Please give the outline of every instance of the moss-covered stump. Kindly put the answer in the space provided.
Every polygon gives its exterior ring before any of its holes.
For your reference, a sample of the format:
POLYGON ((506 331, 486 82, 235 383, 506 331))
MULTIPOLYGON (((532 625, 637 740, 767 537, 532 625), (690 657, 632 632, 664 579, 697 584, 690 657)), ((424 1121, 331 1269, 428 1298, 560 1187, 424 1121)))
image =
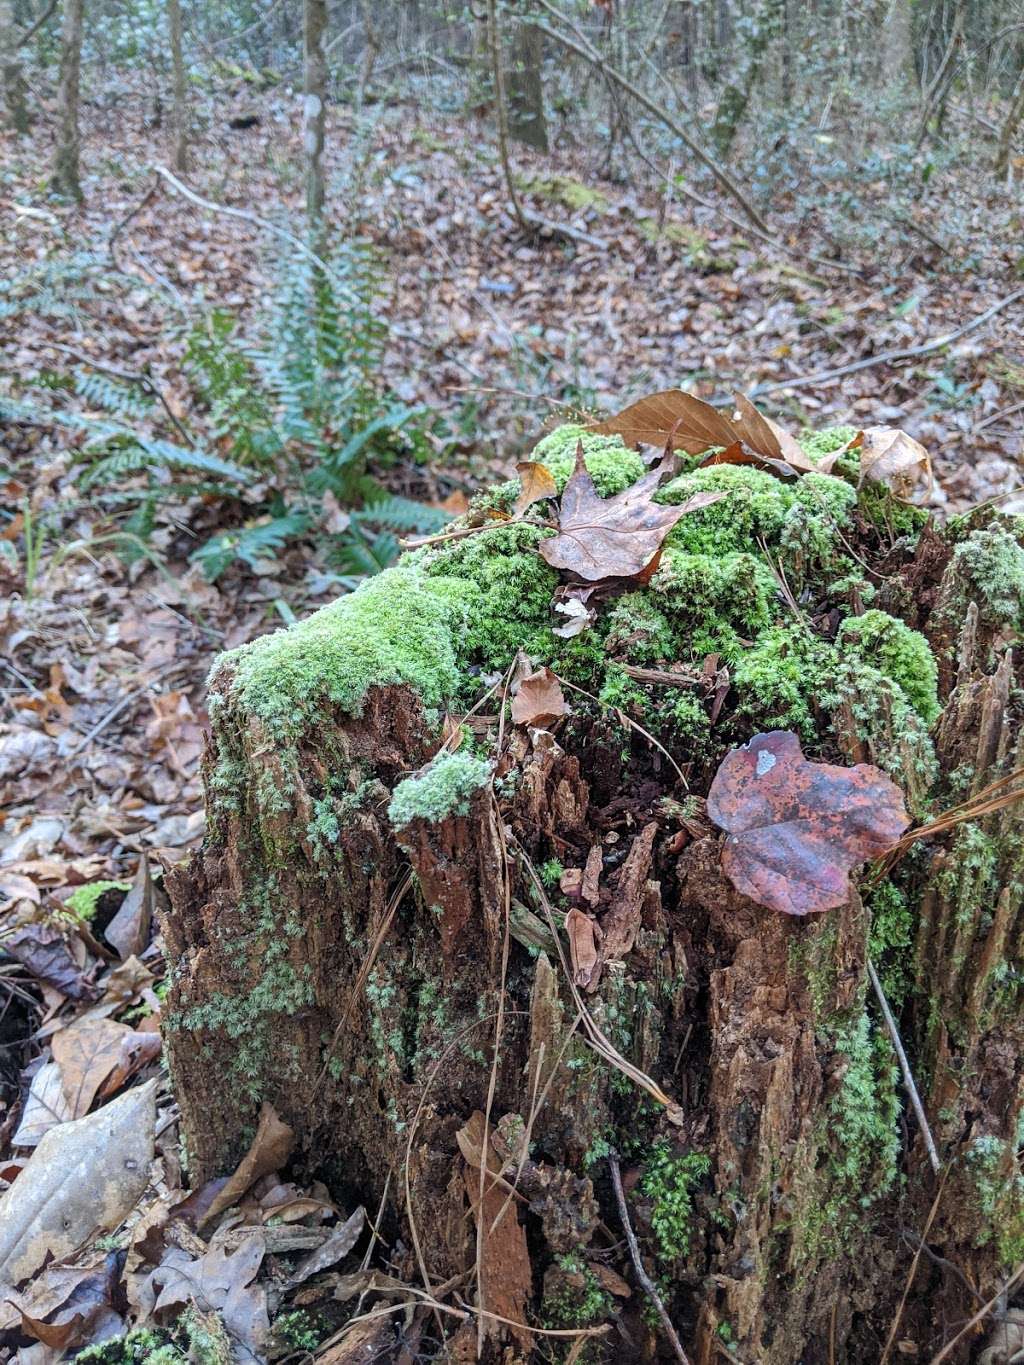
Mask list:
MULTIPOLYGON (((516 1185, 533 1277, 522 1312, 537 1327, 620 1324, 585 1348, 590 1360, 654 1359, 658 1346, 640 1293, 628 1297, 605 1155, 620 1152, 642 1251, 694 1360, 782 1364, 879 1359, 937 1188, 865 975, 870 954, 897 1015, 947 1172, 898 1333, 926 1359, 1024 1254, 1024 1177, 1018 1168, 1024 1052, 1019 1006, 1024 932, 1020 814, 1011 806, 915 847, 886 882, 864 878, 844 909, 804 921, 781 917, 740 896, 725 879, 701 800, 725 751, 764 729, 796 730, 809 757, 876 763, 895 777, 919 819, 961 802, 1024 759, 1017 742, 1024 566, 1020 524, 989 511, 938 529, 876 487, 858 491, 855 457, 845 455, 836 473, 786 482, 754 468, 689 466, 657 495, 672 503, 704 490, 728 495, 678 522, 649 584, 604 601, 590 630, 566 639, 550 603, 560 580, 538 553, 543 527, 487 525, 488 510, 512 507, 515 482, 483 494, 465 521, 488 528, 426 546, 305 622, 222 657, 211 676, 207 839, 201 855, 173 876, 167 1037, 193 1180, 224 1172, 243 1151, 264 1098, 297 1130, 300 1168, 369 1208, 383 1197, 392 1271, 437 1283, 474 1273, 476 1249, 464 1126, 485 1110, 516 1185), (572 904, 592 913, 605 933, 600 980, 582 997, 598 1029, 675 1104, 669 1111, 585 1043, 559 921, 572 904), (572 709, 551 730, 512 726, 499 681, 520 650, 557 671, 572 709)), ((615 438, 585 437, 588 467, 605 497, 634 482, 644 465, 615 438)), ((560 428, 536 452, 563 485, 580 431, 560 428)), ((529 1337, 493 1330, 488 1350, 524 1359, 529 1337)), ((807 436, 811 456, 844 444, 848 431, 807 436)), ((568 1349, 549 1337, 543 1359, 568 1349)))

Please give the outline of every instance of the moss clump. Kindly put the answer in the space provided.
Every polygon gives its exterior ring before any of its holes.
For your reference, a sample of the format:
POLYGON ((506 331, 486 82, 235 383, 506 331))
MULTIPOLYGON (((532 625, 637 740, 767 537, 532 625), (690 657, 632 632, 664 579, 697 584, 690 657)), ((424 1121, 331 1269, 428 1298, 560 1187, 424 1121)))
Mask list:
POLYGON ((74 914, 80 921, 89 922, 94 918, 100 899, 109 891, 127 892, 131 886, 130 882, 115 880, 99 880, 78 887, 65 902, 65 908, 74 914))
POLYGON ((545 1291, 543 1301, 543 1319, 546 1326, 560 1329, 586 1327, 600 1322, 608 1315, 612 1306, 611 1296, 600 1284, 595 1274, 578 1254, 564 1254, 556 1257, 545 1278, 545 1291))
POLYGON ((464 815, 468 813, 470 800, 475 792, 488 784, 491 777, 491 765, 485 760, 464 752, 439 754, 423 771, 399 783, 394 790, 388 812, 392 825, 400 829, 418 818, 435 824, 451 815, 464 815))
POLYGON ((898 1076, 896 1061, 888 1038, 873 1031, 869 1017, 863 1008, 835 1032, 835 1047, 843 1065, 841 1083, 828 1108, 832 1141, 831 1170, 860 1205, 866 1208, 889 1190, 896 1180, 900 1146, 898 1076))
MULTIPOLYGON (((847 424, 818 430, 806 429, 800 433, 797 439, 803 451, 812 461, 817 462, 826 456, 844 448, 857 434, 858 429, 847 424)), ((853 452, 855 459, 857 452, 853 452)))
POLYGON ((532 451, 529 458, 544 465, 552 475, 561 491, 574 469, 578 444, 582 441, 586 466, 599 494, 604 497, 612 496, 628 487, 646 472, 646 465, 636 452, 627 448, 621 437, 596 435, 583 426, 576 424, 563 424, 543 438, 532 451))
POLYGON ((984 1246, 994 1242, 1002 1264, 1008 1268, 1019 1264, 1024 1257, 1024 1177, 1021 1173, 1014 1144, 993 1135, 983 1135, 973 1140, 966 1154, 966 1171, 975 1189, 978 1208, 981 1219, 975 1238, 976 1245, 984 1246))
POLYGON ((667 1139, 656 1142, 645 1164, 639 1187, 651 1204, 649 1220, 659 1259, 665 1263, 687 1255, 693 1235, 693 1195, 696 1187, 709 1171, 711 1164, 708 1155, 696 1152, 682 1153, 674 1149, 667 1139))
POLYGON ((761 555, 767 550, 789 570, 802 575, 807 569, 832 566, 839 561, 843 545, 837 532, 850 525, 856 494, 848 484, 829 475, 810 474, 786 484, 772 474, 749 466, 717 465, 679 475, 660 491, 656 500, 677 505, 698 492, 719 492, 727 495, 720 501, 685 515, 670 533, 666 542, 667 546, 694 554, 718 556, 735 551, 761 555))
POLYGON ((987 530, 974 530, 954 549, 952 569, 956 580, 967 585, 968 596, 977 600, 982 620, 993 629, 1007 628, 1019 633, 1024 632, 1024 549, 1003 526, 987 530))
POLYGON ((592 209, 601 214, 610 208, 610 201, 602 192, 570 176, 553 173, 542 175, 516 177, 519 188, 526 193, 559 203, 571 211, 576 212, 592 209))
POLYGON ((738 694, 738 710, 764 729, 793 729, 809 742, 816 738, 818 730, 815 712, 833 672, 836 657, 830 646, 800 624, 774 627, 762 633, 752 648, 743 653, 736 663, 732 679, 738 694))
POLYGON ((885 993, 891 1005, 897 1010, 905 999, 909 985, 909 965, 908 954, 913 938, 913 918, 904 892, 887 878, 867 894, 865 899, 871 914, 869 945, 870 956, 879 972, 885 993))
POLYGON ((938 697, 938 671, 935 658, 925 637, 899 620, 878 609, 871 609, 859 616, 847 618, 842 624, 837 641, 838 649, 856 653, 861 659, 874 666, 901 689, 907 700, 926 725, 931 725, 941 712, 938 697))
POLYGON ((329 702, 344 711, 358 716, 370 686, 403 683, 413 688, 430 707, 458 693, 461 677, 457 652, 468 631, 469 612, 474 600, 471 583, 429 580, 414 567, 396 566, 365 582, 356 591, 327 606, 303 622, 223 655, 210 681, 215 696, 227 675, 232 696, 278 736, 296 735, 329 702))
POLYGON ((139 1327, 122 1336, 115 1337, 85 1348, 74 1356, 75 1361, 88 1365, 229 1365, 233 1358, 230 1339, 219 1317, 214 1313, 202 1313, 194 1308, 186 1308, 172 1332, 139 1327))
POLYGON ((721 653, 731 662, 739 658, 750 640, 774 623, 780 611, 776 581, 762 558, 747 552, 689 553, 674 549, 667 552, 650 585, 650 596, 672 624, 673 648, 678 659, 701 661, 707 653, 721 653))

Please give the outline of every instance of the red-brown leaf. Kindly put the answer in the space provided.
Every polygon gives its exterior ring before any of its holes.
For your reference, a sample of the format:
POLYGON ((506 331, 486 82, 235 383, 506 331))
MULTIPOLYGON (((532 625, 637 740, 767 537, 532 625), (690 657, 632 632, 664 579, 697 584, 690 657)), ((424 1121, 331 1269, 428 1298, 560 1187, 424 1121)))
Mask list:
POLYGON ((674 389, 650 395, 630 405, 620 413, 592 428, 597 434, 620 435, 627 444, 640 443, 663 446, 671 442, 671 448, 698 455, 712 446, 728 446, 738 438, 728 417, 708 404, 680 390, 674 389))
POLYGON ((559 534, 540 542, 540 555, 554 567, 571 571, 590 583, 610 578, 635 578, 643 573, 660 552, 665 537, 685 513, 721 500, 725 493, 698 493, 679 506, 667 506, 654 503, 652 497, 671 465, 664 462, 622 492, 610 498, 601 498, 585 465, 580 442, 574 471, 563 491, 559 516, 559 534))
POLYGON ((569 712, 559 681, 549 667, 542 667, 522 679, 512 703, 511 711, 513 722, 521 725, 545 727, 569 712))
POLYGON ((844 904, 849 896, 849 873, 853 867, 888 850, 910 824, 901 790, 876 767, 862 763, 850 768, 811 762, 803 757, 797 736, 785 730, 755 736, 745 747, 731 751, 718 769, 707 800, 708 815, 728 836, 722 854, 722 867, 737 890, 768 907, 794 916, 820 912, 844 904))

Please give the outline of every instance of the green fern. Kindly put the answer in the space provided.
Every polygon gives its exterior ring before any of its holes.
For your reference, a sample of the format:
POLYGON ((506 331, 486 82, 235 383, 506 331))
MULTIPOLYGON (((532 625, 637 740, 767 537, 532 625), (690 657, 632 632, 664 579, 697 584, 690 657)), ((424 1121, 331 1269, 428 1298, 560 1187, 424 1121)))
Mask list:
POLYGON ((292 512, 239 529, 222 532, 210 539, 191 556, 202 568, 208 578, 214 582, 233 562, 241 562, 254 569, 260 560, 281 552, 289 541, 305 534, 309 528, 309 518, 304 512, 292 512))

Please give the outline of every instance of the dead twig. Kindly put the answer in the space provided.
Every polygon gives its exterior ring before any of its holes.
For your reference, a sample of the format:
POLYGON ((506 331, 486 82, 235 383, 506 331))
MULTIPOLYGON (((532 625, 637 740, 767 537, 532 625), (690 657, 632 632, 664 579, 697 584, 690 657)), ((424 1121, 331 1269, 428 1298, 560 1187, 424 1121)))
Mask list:
POLYGON ((855 372, 887 363, 896 363, 921 357, 942 349, 982 326, 1002 310, 1024 297, 1024 289, 1019 289, 999 301, 962 327, 953 332, 916 347, 886 351, 832 370, 826 370, 756 386, 747 394, 752 400, 777 390, 824 386, 855 372))
POLYGON ((898 1029, 873 962, 868 958, 866 963, 868 976, 877 999, 898 1060, 906 1090, 919 1125, 933 1171, 938 1175, 941 1164, 927 1118, 898 1029))
POLYGON ((900 1324, 907 1299, 911 1290, 923 1249, 934 1221, 945 1185, 948 1172, 948 1167, 941 1179, 930 1209, 914 1255, 901 1298, 887 1337, 879 1365, 886 1365, 892 1347, 900 1324))
POLYGON ((1024 1262, 1022 1262, 1013 1273, 950 1341, 932 1359, 929 1365, 939 1365, 949 1358, 954 1348, 963 1337, 983 1320, 992 1310, 1024 1277, 1024 1262))
POLYGON ((145 371, 128 371, 96 359, 68 345, 51 340, 46 343, 50 348, 67 354, 93 369, 137 386, 160 402, 172 424, 182 437, 193 448, 197 447, 195 440, 174 413, 162 391, 145 371))
POLYGON ((612 1152, 608 1157, 608 1163, 619 1212, 633 1265, 639 1282, 655 1308, 677 1359, 683 1365, 689 1365, 689 1360, 656 1287, 643 1265, 637 1240, 631 1224, 622 1183, 618 1156, 612 1152))

